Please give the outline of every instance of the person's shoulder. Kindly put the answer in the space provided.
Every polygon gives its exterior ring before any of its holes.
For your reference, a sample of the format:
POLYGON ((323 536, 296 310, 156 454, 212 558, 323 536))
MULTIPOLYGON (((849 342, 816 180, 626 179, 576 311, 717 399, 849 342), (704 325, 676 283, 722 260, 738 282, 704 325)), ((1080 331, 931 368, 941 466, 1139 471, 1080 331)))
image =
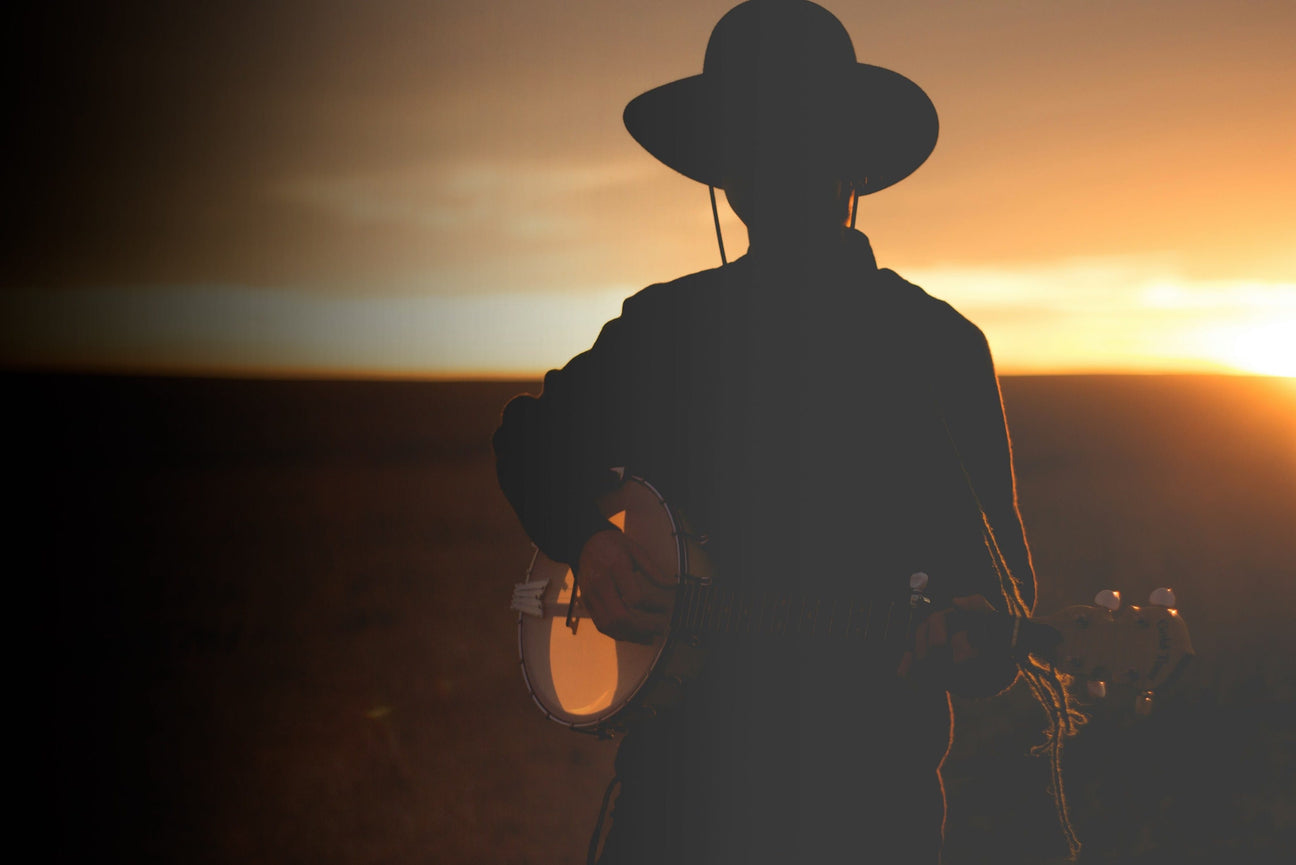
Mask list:
POLYGON ((627 298, 623 304, 623 316, 629 314, 636 315, 677 310, 686 303, 696 300, 710 291, 722 285, 740 269, 740 262, 733 262, 723 266, 704 270, 685 275, 669 281, 649 285, 627 298))
POLYGON ((977 325, 946 301, 930 294, 921 287, 905 279, 891 269, 879 269, 878 274, 880 287, 890 302, 909 311, 921 327, 938 331, 946 338, 955 340, 962 344, 980 347, 986 344, 985 334, 977 325))

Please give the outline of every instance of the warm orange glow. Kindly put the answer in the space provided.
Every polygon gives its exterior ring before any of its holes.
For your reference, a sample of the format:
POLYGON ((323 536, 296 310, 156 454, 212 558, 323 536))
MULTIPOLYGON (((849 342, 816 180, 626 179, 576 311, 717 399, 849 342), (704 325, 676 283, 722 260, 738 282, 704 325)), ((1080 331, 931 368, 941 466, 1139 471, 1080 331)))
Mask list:
MULTIPOLYGON (((487 5, 449 1, 430 52, 420 4, 350 4, 344 29, 297 32, 293 63, 214 48, 151 82, 70 52, 65 72, 99 81, 66 129, 37 122, 56 95, 25 100, 38 114, 15 118, 33 158, 57 158, 101 184, 34 170, 9 207, 28 227, 0 280, 0 368, 306 378, 534 378, 585 349, 639 288, 720 264, 706 188, 662 166, 633 142, 620 121, 627 101, 646 88, 698 72, 703 44, 723 7, 679 1, 642 5, 630 19, 616 4, 601 4, 584 27, 572 27, 564 3, 523 3, 535 20, 503 24, 487 5), (228 75, 229 98, 202 103, 161 160, 113 161, 134 150, 140 131, 129 123, 98 123, 126 99, 140 118, 169 116, 173 91, 205 93, 209 75, 228 75), (608 74, 607 54, 630 46, 634 54, 608 74), (501 118, 526 135, 500 135, 501 118), (121 189, 141 195, 123 208, 121 189), (40 131, 62 135, 47 148, 40 131)), ((934 98, 941 138, 931 158, 909 180, 859 203, 858 226, 871 238, 878 262, 953 305, 986 331, 1001 373, 1296 373, 1284 332, 1296 324, 1296 172, 1291 3, 1149 2, 1133 4, 978 4, 975 14, 948 4, 897 4, 879 21, 866 4, 838 4, 860 59, 908 75, 934 98)), ((136 29, 115 59, 174 56, 156 47, 178 37, 162 26, 136 29)), ((747 250, 746 230, 720 195, 719 218, 730 261, 747 250)))
MULTIPOLYGON (((574 715, 591 715, 610 707, 619 680, 617 642, 598 631, 587 617, 577 626, 575 635, 567 625, 565 615, 557 615, 552 619, 550 639, 550 663, 555 693, 562 709, 574 715)), ((575 582, 573 572, 568 568, 556 600, 557 605, 572 603, 575 582)), ((607 518, 619 529, 625 531, 626 510, 622 510, 607 518)))
POLYGON ((1204 354, 1216 358, 1240 371, 1264 375, 1296 378, 1296 315, 1284 319, 1261 321, 1211 329, 1203 336, 1204 354))
MULTIPOLYGON (((594 714, 610 706, 618 683, 618 674, 616 641, 598 631, 588 619, 584 620, 574 633, 567 627, 565 615, 555 615, 551 621, 550 644, 550 666, 555 694, 563 710, 574 715, 594 714)), ((568 568, 556 601, 560 604, 571 603, 575 580, 572 571, 568 568)))

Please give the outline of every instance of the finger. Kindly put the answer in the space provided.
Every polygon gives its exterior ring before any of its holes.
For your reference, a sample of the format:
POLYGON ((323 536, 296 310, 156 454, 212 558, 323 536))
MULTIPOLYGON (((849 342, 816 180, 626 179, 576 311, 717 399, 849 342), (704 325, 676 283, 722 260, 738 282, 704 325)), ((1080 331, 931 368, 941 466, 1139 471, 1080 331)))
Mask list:
POLYGON ((927 643, 929 650, 945 646, 948 642, 948 636, 947 621, 948 611, 942 610, 933 614, 928 618, 927 643))
POLYGON ((630 611, 617 588, 610 571, 588 569, 581 576, 579 587, 582 602, 587 608, 598 630, 619 640, 631 621, 630 611))
POLYGON ((994 609, 984 596, 977 594, 976 595, 956 597, 951 600, 951 604, 959 609, 966 611, 981 612, 992 612, 994 609))
POLYGON ((957 631, 950 640, 952 660, 956 665, 974 659, 978 654, 977 650, 972 646, 966 631, 957 631))
POLYGON ((1007 618, 998 614, 992 605, 981 594, 951 599, 954 609, 948 627, 950 631, 965 630, 970 644, 977 650, 984 650, 1000 644, 1007 644, 1010 639, 1010 624, 1007 618))
POLYGON ((675 568, 667 568, 660 562, 641 544, 627 536, 626 541, 627 548, 643 573, 655 586, 666 588, 672 588, 678 584, 678 574, 674 573, 675 568))
POLYGON ((625 550, 627 554, 627 568, 614 571, 618 588, 629 607, 660 613, 669 612, 673 605, 674 591, 678 581, 678 576, 665 577, 665 571, 644 546, 625 536, 625 550))
POLYGON ((673 595, 672 591, 663 589, 653 584, 633 560, 629 560, 622 566, 612 572, 614 584, 618 594, 625 606, 632 610, 660 613, 669 611, 673 595))
POLYGON ((622 596, 616 576, 618 572, 626 572, 629 566, 628 559, 610 573, 599 572, 583 581, 582 593, 596 627, 601 632, 614 639, 643 643, 651 643, 655 637, 667 630, 670 618, 662 612, 637 609, 633 600, 622 596))
POLYGON ((673 605, 676 589, 674 584, 662 585, 655 582, 642 568, 636 567, 632 574, 638 594, 636 603, 631 605, 647 611, 663 613, 670 611, 673 605))
POLYGON ((594 625, 602 633, 616 640, 647 644, 652 643, 656 637, 666 631, 669 623, 666 615, 640 611, 630 608, 618 599, 606 599, 604 603, 591 610, 594 625))

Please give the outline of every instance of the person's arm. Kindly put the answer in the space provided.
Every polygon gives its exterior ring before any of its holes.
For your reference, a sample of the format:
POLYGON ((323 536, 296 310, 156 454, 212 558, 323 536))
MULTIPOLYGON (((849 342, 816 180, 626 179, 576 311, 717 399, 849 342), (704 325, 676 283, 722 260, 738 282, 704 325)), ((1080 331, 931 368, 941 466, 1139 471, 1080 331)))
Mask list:
MULTIPOLYGON (((1011 443, 997 377, 988 343, 980 330, 965 319, 966 364, 962 366, 965 377, 958 386, 948 389, 943 395, 948 421, 977 495, 989 520, 994 536, 1027 611, 1033 611, 1036 594, 1036 579, 1017 499, 1011 443)), ((1002 608, 997 584, 984 586, 992 593, 985 595, 996 608, 1002 608)))
MULTIPOLYGON (((1010 441, 997 378, 988 344, 981 330, 947 304, 934 300, 889 271, 883 271, 897 290, 908 290, 908 300, 926 304, 940 337, 934 343, 943 347, 927 374, 929 386, 992 529, 994 538, 1008 567, 1009 591, 1017 591, 1027 612, 1033 609, 1036 590, 1034 570, 1018 507, 1010 441)), ((986 696, 1006 690, 1016 680, 1017 670, 1005 629, 998 626, 1008 608, 989 553, 976 546, 977 552, 956 570, 957 591, 951 607, 934 613, 916 629, 914 647, 900 663, 902 676, 934 677, 947 689, 962 696, 986 696)), ((968 490, 967 518, 980 521, 968 490)), ((959 488, 967 485, 960 477, 959 488)))
MULTIPOLYGON (((1000 390, 989 345, 981 330, 947 303, 936 299, 890 270, 878 271, 882 285, 898 314, 910 319, 911 343, 932 348, 918 354, 924 386, 949 428, 950 434, 993 529, 994 534, 1027 610, 1033 609, 1036 587, 1032 561, 1017 503, 1013 459, 1000 390)), ((1003 608, 997 579, 978 543, 974 544, 973 560, 958 568, 959 594, 984 594, 996 608, 1003 608)), ((954 481, 961 497, 957 507, 965 506, 968 521, 980 522, 963 478, 954 481)))
MULTIPOLYGON (((949 426, 1007 569, 1008 591, 1017 591, 1028 614, 1033 608, 1036 592, 1035 574, 1017 502, 1010 439, 991 352, 982 331, 959 315, 963 345, 962 380, 941 395, 949 426)), ((948 632, 952 665, 946 687, 954 693, 969 697, 989 696, 1004 691, 1016 681, 1017 671, 1007 630, 997 625, 1007 608, 997 574, 982 561, 968 573, 974 582, 974 591, 955 601, 956 612, 938 621, 934 629, 948 632)), ((933 641, 944 639, 947 634, 935 633, 933 641)))
POLYGON ((555 561, 576 565, 585 542, 595 533, 612 527, 596 508, 595 499, 612 487, 614 480, 608 469, 618 464, 621 434, 619 428, 623 412, 616 389, 617 369, 625 363, 627 329, 621 318, 607 322, 592 348, 576 356, 564 368, 546 373, 541 395, 520 394, 506 406, 493 440, 498 482, 526 532, 544 554, 555 561))
POLYGON ((493 439, 499 483, 529 536, 548 558, 570 565, 578 575, 582 598, 598 630, 616 639, 647 642, 666 629, 672 574, 662 572, 643 550, 601 515, 595 500, 620 482, 611 469, 629 463, 636 435, 648 435, 643 376, 652 374, 648 347, 655 327, 643 292, 625 303, 622 317, 607 323, 592 348, 574 358, 562 369, 547 373, 540 396, 522 395, 508 403, 493 439))

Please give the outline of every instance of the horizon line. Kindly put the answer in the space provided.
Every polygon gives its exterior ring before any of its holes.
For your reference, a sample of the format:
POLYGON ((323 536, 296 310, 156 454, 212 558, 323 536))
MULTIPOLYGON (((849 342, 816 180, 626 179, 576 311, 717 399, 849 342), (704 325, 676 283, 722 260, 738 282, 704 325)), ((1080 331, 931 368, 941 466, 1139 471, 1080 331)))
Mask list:
MULTIPOLYGON (((310 367, 275 367, 230 365, 214 366, 204 365, 32 363, 28 364, 0 364, 0 374, 41 376, 199 379, 304 381, 437 382, 540 382, 549 370, 460 370, 432 371, 310 367)), ((1296 377, 1226 368, 1222 366, 1199 368, 1133 368, 1087 367, 1043 369, 1015 368, 996 372, 999 378, 1087 377, 1177 377, 1274 379, 1296 381, 1296 377)))

